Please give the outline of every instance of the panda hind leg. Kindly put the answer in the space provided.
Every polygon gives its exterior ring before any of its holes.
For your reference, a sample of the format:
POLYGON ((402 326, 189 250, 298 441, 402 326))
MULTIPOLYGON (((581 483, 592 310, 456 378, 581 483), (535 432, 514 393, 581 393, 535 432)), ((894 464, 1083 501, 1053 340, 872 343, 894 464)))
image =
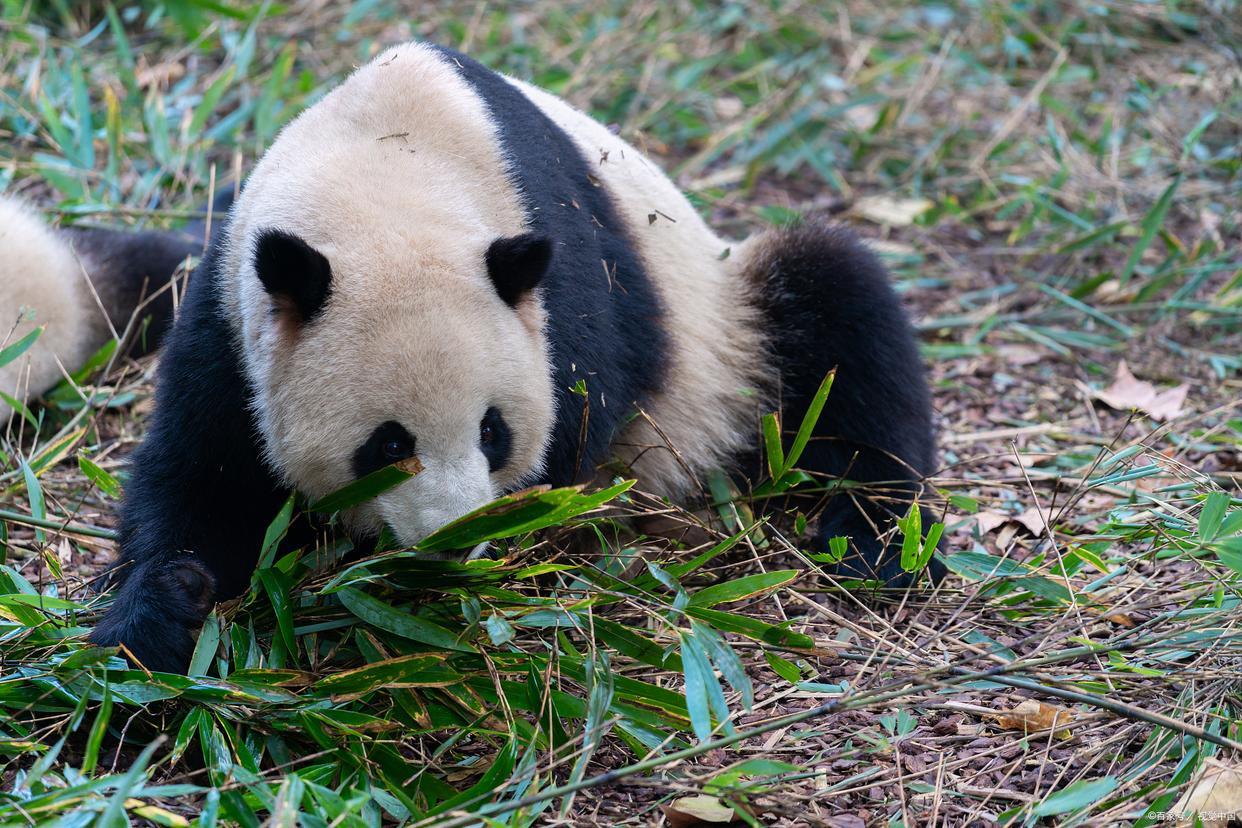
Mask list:
MULTIPOLYGON (((740 258, 765 318, 771 356, 779 373, 778 395, 783 429, 788 434, 797 429, 828 370, 837 369, 833 387, 798 466, 807 472, 852 480, 865 486, 830 495, 819 514, 817 543, 824 552, 831 537, 848 537, 849 551, 836 568, 836 575, 877 580, 893 588, 915 583, 919 574, 905 572, 900 565, 900 540, 892 530, 896 518, 905 514, 911 503, 921 499, 924 477, 934 467, 935 453, 931 400, 913 329, 879 259, 851 233, 838 227, 809 224, 770 232, 749 242, 740 258)), ((928 573, 937 581, 944 573, 943 563, 933 558, 928 573)), ((931 516, 924 510, 925 527, 931 516)))

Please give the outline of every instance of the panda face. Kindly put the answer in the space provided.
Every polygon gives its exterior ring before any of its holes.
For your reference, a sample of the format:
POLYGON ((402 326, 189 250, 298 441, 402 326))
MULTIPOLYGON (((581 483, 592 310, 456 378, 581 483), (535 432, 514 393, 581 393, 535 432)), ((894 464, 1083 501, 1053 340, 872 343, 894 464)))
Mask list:
POLYGON ((371 535, 387 524, 402 543, 413 545, 439 527, 528 482, 540 472, 554 417, 552 384, 537 285, 551 258, 550 243, 524 234, 475 245, 458 259, 442 250, 420 256, 420 245, 402 247, 405 255, 387 255, 395 246, 375 236, 345 247, 306 240, 303 235, 267 229, 256 234, 252 257, 254 283, 262 286, 244 332, 252 344, 247 351, 256 380, 256 403, 270 463, 313 500, 394 462, 416 475, 346 515, 351 527, 371 535))

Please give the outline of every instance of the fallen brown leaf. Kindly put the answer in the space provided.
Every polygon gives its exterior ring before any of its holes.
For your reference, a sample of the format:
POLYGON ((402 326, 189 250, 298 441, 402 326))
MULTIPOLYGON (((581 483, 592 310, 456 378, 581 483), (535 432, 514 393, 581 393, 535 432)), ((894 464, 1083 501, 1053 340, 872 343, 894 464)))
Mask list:
POLYGON ((667 805, 661 806, 668 824, 672 828, 693 828, 704 825, 726 825, 739 819, 733 809, 715 796, 701 795, 680 798, 667 805))
POLYGON ((1225 828, 1232 819, 1242 819, 1242 767, 1231 766, 1214 759, 1207 759, 1204 769, 1173 809, 1174 813, 1188 815, 1188 819, 1180 820, 1179 825, 1192 825, 1196 816, 1206 828, 1225 828))
POLYGON ((1035 507, 1029 507, 1021 513, 1012 518, 1026 528, 1034 535, 1038 537, 1045 535, 1047 531, 1048 527, 1046 515, 1039 509, 1035 507))
POLYGON ((1072 735, 1068 727, 1074 717, 1071 710, 1031 699, 1026 699, 1011 711, 992 715, 1000 727, 1009 730, 1018 730, 1029 733, 1057 728, 1054 734, 1057 739, 1068 739, 1072 735))
POLYGON ((974 515, 977 524, 981 535, 985 535, 1009 521, 1011 516, 1007 514, 990 510, 982 510, 974 515))
POLYGON ((1114 381, 1107 389, 1091 392, 1093 396, 1112 408, 1121 411, 1136 409, 1147 414, 1157 421, 1172 419, 1180 414, 1187 397, 1189 385, 1184 383, 1166 390, 1159 390, 1151 383, 1137 379, 1131 372, 1125 360, 1120 360, 1114 381))

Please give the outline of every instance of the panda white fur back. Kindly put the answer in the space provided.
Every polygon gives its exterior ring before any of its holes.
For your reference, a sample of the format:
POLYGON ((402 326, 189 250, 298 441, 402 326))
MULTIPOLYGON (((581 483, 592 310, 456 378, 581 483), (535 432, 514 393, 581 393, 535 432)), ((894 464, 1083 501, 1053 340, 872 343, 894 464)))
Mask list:
MULTIPOLYGON (((31 206, 16 198, 0 195, 0 346, 14 343, 37 327, 44 328, 32 346, 17 359, 0 368, 0 390, 24 403, 45 393, 78 368, 112 338, 130 333, 124 353, 136 355, 156 347, 171 321, 173 301, 168 285, 180 266, 204 250, 205 221, 194 221, 177 231, 134 231, 89 227, 51 228, 31 206), (149 322, 145 327, 132 322, 149 322)), ((214 206, 223 213, 232 202, 231 194, 225 191, 214 206)), ((11 408, 0 399, 0 427, 11 418, 11 408)))
POLYGON ((348 527, 364 543, 386 525, 407 545, 501 493, 536 481, 559 485, 588 481, 601 463, 618 458, 649 492, 677 499, 696 496, 708 470, 727 468, 743 486, 762 465, 757 438, 758 416, 777 407, 795 429, 826 372, 839 370, 830 402, 799 464, 806 471, 884 486, 878 498, 852 491, 817 505, 817 546, 843 534, 854 544, 840 573, 907 585, 885 532, 914 499, 935 458, 928 394, 911 328, 876 258, 844 231, 813 225, 768 233, 738 245, 719 238, 651 160, 591 119, 549 93, 501 76, 448 49, 414 43, 386 51, 289 124, 251 173, 223 231, 194 275, 161 362, 156 410, 135 461, 122 512, 118 589, 92 640, 125 645, 150 668, 181 669, 192 648, 194 632, 213 602, 246 589, 264 530, 291 488, 316 499, 388 464, 417 457, 423 471, 346 515, 348 527))
MULTIPOLYGON (((111 336, 108 320, 91 293, 85 268, 64 235, 46 226, 40 217, 28 206, 14 199, 0 197, 0 345, 12 344, 39 327, 44 328, 32 346, 22 356, 0 368, 0 390, 20 401, 44 393, 81 364, 111 336)), ((0 399, 0 424, 6 423, 13 411, 0 399)))

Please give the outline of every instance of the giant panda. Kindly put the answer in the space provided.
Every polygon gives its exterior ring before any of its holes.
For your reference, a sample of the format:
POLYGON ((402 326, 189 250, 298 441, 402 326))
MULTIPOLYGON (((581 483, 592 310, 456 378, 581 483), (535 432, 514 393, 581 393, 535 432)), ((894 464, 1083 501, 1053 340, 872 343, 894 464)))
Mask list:
POLYGON ((91 637, 99 645, 120 645, 150 669, 179 670, 186 666, 196 631, 213 603, 246 590, 265 529, 292 489, 315 500, 389 464, 417 456, 424 471, 342 516, 356 538, 373 538, 385 527, 411 546, 435 529, 510 490, 536 483, 564 485, 588 481, 602 461, 620 461, 646 490, 676 501, 693 500, 710 471, 728 468, 742 480, 758 468, 758 418, 779 409, 786 428, 796 428, 827 371, 836 368, 837 380, 800 466, 810 472, 882 485, 884 497, 836 496, 818 514, 817 545, 839 535, 851 539, 840 573, 907 586, 889 530, 915 499, 935 459, 929 393, 912 329, 879 261, 847 231, 813 224, 762 233, 739 244, 717 236, 655 164, 603 126, 546 91, 491 71, 462 54, 426 43, 389 48, 286 126, 253 169, 222 230, 192 277, 159 365, 155 411, 133 463, 122 509, 114 598, 91 637))
MULTIPOLYGON (((171 321, 173 308, 172 292, 166 288, 180 265, 204 251, 206 222, 195 221, 178 231, 126 231, 89 227, 48 228, 30 205, 14 197, 0 196, 0 345, 15 345, 36 329, 41 329, 33 343, 15 358, 0 366, 0 391, 22 404, 48 391, 114 337, 124 337, 128 353, 137 355, 156 347, 171 321), (130 326, 132 320, 143 323, 142 327, 130 326)), ((0 397, 0 430, 11 419, 12 407, 0 397)), ((222 191, 215 207, 226 210, 232 198, 230 191, 222 191)))

